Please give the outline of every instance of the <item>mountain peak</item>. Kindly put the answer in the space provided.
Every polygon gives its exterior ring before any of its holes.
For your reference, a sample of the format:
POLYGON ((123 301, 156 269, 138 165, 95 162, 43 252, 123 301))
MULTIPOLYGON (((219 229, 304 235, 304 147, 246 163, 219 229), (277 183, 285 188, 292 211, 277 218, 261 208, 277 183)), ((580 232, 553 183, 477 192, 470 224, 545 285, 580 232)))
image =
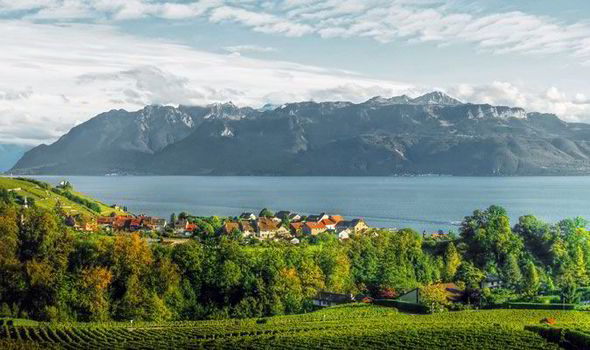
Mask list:
POLYGON ((462 102, 440 91, 435 91, 428 93, 418 97, 411 101, 416 104, 439 105, 456 105, 463 104, 462 102))
POLYGON ((365 103, 373 105, 385 105, 404 104, 408 104, 411 102, 411 98, 410 98, 406 95, 402 95, 400 96, 396 96, 388 98, 380 96, 376 96, 366 101, 365 103))

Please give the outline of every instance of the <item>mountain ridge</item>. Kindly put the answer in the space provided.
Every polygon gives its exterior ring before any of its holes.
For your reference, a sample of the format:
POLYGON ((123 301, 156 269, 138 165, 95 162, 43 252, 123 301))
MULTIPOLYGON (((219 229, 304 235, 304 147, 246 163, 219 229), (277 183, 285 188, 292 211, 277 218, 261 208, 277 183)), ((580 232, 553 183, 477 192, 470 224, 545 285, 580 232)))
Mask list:
POLYGON ((113 110, 103 113, 75 127, 51 145, 41 145, 27 152, 10 171, 25 174, 70 174, 99 175, 113 173, 125 174, 184 175, 314 175, 371 176, 436 174, 457 175, 567 175, 590 174, 590 124, 564 122, 553 114, 531 113, 517 107, 464 103, 441 92, 436 91, 414 98, 403 95, 387 98, 377 96, 360 103, 343 101, 327 102, 304 101, 260 108, 239 107, 230 102, 196 106, 147 106, 137 111, 113 110))

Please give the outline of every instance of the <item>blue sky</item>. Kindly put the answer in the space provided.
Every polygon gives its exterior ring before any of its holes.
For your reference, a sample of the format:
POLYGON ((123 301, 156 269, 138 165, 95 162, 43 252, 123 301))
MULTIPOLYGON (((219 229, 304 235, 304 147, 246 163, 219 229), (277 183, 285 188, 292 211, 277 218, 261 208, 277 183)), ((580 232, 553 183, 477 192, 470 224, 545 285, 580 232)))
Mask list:
POLYGON ((590 122, 590 0, 520 0, 450 0, 278 0, 274 1, 226 0, 175 1, 169 0, 0 0, 0 125, 0 143, 34 144, 53 141, 73 126, 103 111, 117 108, 138 109, 147 104, 204 104, 231 100, 240 105, 260 106, 264 104, 306 100, 348 100, 358 103, 375 95, 420 94, 436 88, 467 102, 520 106, 528 110, 555 113, 565 120, 590 122))

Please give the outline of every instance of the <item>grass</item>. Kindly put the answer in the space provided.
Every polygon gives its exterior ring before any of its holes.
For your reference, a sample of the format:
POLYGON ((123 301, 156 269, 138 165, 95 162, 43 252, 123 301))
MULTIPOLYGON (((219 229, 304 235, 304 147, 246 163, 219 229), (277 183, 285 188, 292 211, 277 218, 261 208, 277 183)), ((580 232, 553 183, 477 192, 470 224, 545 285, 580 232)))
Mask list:
POLYGON ((7 189, 14 189, 19 188, 22 190, 15 192, 18 194, 25 197, 29 197, 34 199, 37 206, 48 209, 52 209, 55 207, 58 200, 62 203, 62 208, 69 214, 80 214, 93 217, 101 215, 108 215, 113 212, 120 214, 124 214, 123 210, 116 210, 97 200, 76 192, 72 192, 73 194, 90 200, 96 203, 100 206, 101 212, 97 213, 82 205, 74 202, 49 190, 46 190, 33 183, 8 177, 0 177, 0 188, 7 189))
POLYGON ((487 310, 452 312, 430 315, 416 315, 404 314, 390 308, 364 304, 348 304, 301 315, 280 316, 258 319, 164 322, 157 323, 143 322, 117 322, 97 324, 32 324, 16 323, 17 327, 0 327, 0 341, 25 342, 47 348, 130 349, 334 349, 382 349, 386 348, 409 349, 451 348, 456 349, 559 349, 559 345, 549 342, 536 333, 524 330, 525 325, 539 323, 542 318, 555 317, 560 327, 584 329, 590 326, 590 313, 575 311, 549 310, 487 310))

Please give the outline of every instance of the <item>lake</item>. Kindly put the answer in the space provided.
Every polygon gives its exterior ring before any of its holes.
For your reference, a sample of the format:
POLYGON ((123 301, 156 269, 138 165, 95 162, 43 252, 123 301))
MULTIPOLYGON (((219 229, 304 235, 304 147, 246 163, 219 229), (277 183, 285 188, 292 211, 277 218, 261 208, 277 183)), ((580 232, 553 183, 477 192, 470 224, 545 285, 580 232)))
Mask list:
POLYGON ((590 218, 590 177, 243 177, 149 176, 144 177, 126 176, 36 176, 35 178, 55 184, 65 179, 71 182, 76 190, 89 195, 109 204, 126 205, 130 211, 168 218, 172 212, 178 213, 184 211, 197 215, 237 216, 244 211, 258 212, 265 207, 274 210, 290 210, 305 214, 325 212, 342 215, 349 218, 363 218, 372 226, 397 228, 406 227, 427 231, 458 229, 455 224, 478 208, 485 208, 492 204, 497 204, 506 208, 514 224, 520 215, 533 214, 547 222, 555 222, 566 217, 581 216, 590 218))

